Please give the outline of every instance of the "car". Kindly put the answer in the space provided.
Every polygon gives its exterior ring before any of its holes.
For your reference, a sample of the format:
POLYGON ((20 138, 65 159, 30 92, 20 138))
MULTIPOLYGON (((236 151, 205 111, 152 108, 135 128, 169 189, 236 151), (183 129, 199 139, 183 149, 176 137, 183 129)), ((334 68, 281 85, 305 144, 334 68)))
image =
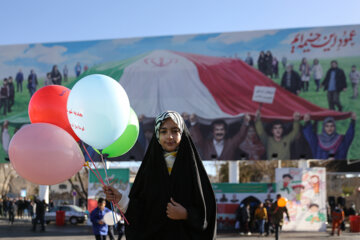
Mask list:
POLYGON ((79 207, 75 205, 61 205, 59 206, 55 206, 45 213, 45 221, 48 225, 51 221, 56 221, 56 212, 59 211, 65 211, 65 221, 70 223, 74 225, 76 224, 83 223, 87 219, 87 215, 85 211, 84 211, 79 207))

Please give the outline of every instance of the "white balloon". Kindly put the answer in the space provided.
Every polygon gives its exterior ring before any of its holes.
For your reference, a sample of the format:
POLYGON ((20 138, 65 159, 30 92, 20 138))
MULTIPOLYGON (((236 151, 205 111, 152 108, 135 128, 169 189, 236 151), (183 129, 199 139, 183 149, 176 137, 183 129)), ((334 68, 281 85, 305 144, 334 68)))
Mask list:
POLYGON ((103 220, 105 224, 110 225, 114 225, 118 222, 120 221, 120 215, 116 213, 112 212, 114 211, 109 211, 111 212, 108 212, 104 215, 103 220), (115 218, 115 222, 114 224, 114 220, 115 218))
POLYGON ((124 131, 127 126, 128 120, 130 116, 130 105, 128 97, 124 89, 117 81, 107 76, 99 74, 93 74, 80 79, 73 87, 69 95, 67 105, 67 113, 68 119, 73 130, 80 139, 91 146, 98 149, 104 149, 118 139, 124 131))

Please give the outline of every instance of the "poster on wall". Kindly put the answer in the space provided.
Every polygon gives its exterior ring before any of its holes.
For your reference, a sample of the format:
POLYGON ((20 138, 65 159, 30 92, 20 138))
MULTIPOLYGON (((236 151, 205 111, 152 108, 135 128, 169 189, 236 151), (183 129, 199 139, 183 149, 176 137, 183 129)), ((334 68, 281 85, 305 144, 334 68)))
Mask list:
POLYGON ((46 84, 61 84, 71 89, 78 80, 89 74, 105 74, 119 82, 127 92, 131 106, 138 115, 141 127, 138 141, 131 152, 111 161, 132 160, 141 161, 153 133, 154 119, 158 114, 166 110, 174 110, 182 114, 203 160, 221 160, 312 159, 360 159, 359 124, 355 124, 360 111, 358 100, 360 57, 360 25, 338 26, 201 34, 71 42, 44 43, 0 46, 0 71, 5 82, 16 89, 11 105, 0 113, 0 122, 3 126, 2 138, 7 140, 0 152, 0 162, 5 160, 7 152, 7 142, 20 126, 28 122, 27 108, 31 95, 46 84), (271 100, 259 103, 253 96, 256 86, 274 89, 271 100), (273 140, 277 137, 285 148, 274 148, 273 140), (335 125, 332 131, 326 131, 325 124, 335 125), (53 75, 62 77, 55 81, 53 75), (332 141, 326 140, 333 135, 332 141), (248 114, 252 119, 247 121, 248 114))
POLYGON ((276 175, 277 193, 279 193, 288 200, 286 207, 287 207, 290 218, 290 223, 284 216, 284 221, 283 230, 288 231, 326 231, 327 214, 326 207, 326 172, 325 168, 309 168, 305 169, 295 168, 276 168, 276 175))
MULTIPOLYGON (((128 168, 119 168, 117 169, 108 169, 107 174, 110 185, 114 187, 119 190, 126 191, 130 189, 129 182, 130 172, 128 168)), ((105 195, 103 191, 102 184, 94 174, 92 171, 89 171, 88 195, 88 209, 90 213, 97 205, 97 201, 100 197, 105 198, 105 195)), ((106 175, 104 169, 98 169, 99 172, 105 183, 106 175)))
POLYGON ((236 216, 236 212, 240 210, 238 209, 248 204, 250 205, 250 211, 253 213, 260 202, 265 202, 266 199, 273 199, 275 196, 275 184, 271 183, 244 183, 240 184, 224 183, 216 183, 212 184, 216 199, 217 205, 217 229, 220 231, 235 231, 236 216))

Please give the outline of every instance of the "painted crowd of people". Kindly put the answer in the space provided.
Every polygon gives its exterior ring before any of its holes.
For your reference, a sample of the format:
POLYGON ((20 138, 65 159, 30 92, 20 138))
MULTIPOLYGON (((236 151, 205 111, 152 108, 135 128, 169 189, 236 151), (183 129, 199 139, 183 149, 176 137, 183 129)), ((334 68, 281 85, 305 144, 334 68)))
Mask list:
MULTIPOLYGON (((333 117, 327 117, 322 122, 321 131, 318 135, 317 130, 320 126, 319 122, 311 119, 310 114, 304 114, 301 122, 301 116, 296 111, 293 115, 293 122, 284 122, 280 120, 274 120, 270 122, 263 122, 261 116, 260 111, 256 111, 251 117, 250 114, 244 114, 244 117, 230 121, 223 119, 216 119, 211 122, 200 120, 196 114, 182 113, 182 116, 201 157, 205 160, 267 160, 280 159, 284 160, 299 159, 308 159, 347 160, 347 156, 355 135, 355 125, 357 117, 355 113, 352 113, 350 123, 345 133, 339 133, 336 126, 337 124, 333 117)), ((119 160, 124 160, 128 159, 137 160, 141 160, 153 134, 152 123, 152 119, 139 116, 139 136, 135 145, 130 151, 119 158, 119 160)))
MULTIPOLYGON (((22 70, 23 69, 19 69, 14 78, 11 76, 4 78, 1 86, 0 87, 0 111, 4 116, 12 112, 12 108, 15 103, 15 98, 16 94, 22 94, 24 82, 26 79, 22 70)), ((67 65, 64 66, 61 73, 57 65, 53 65, 51 71, 45 74, 43 86, 52 85, 61 85, 64 83, 68 82, 69 76, 69 71, 67 65)), ((37 74, 33 68, 28 75, 27 80, 26 87, 28 90, 31 99, 32 96, 41 85, 37 74)), ((81 73, 88 70, 88 66, 86 65, 82 68, 81 64, 78 62, 74 68, 75 76, 79 77, 81 73)))
MULTIPOLYGON (((322 66, 317 58, 313 59, 312 66, 306 57, 301 60, 298 71, 294 70, 294 65, 288 62, 287 58, 284 57, 280 60, 285 71, 282 75, 280 85, 287 90, 295 95, 299 95, 300 92, 308 92, 310 89, 310 82, 312 78, 316 87, 316 92, 320 92, 320 88, 327 92, 327 98, 329 109, 343 111, 343 106, 340 101, 340 94, 347 90, 347 77, 349 78, 352 89, 352 94, 351 99, 358 99, 358 90, 360 79, 360 73, 357 69, 357 65, 352 65, 348 77, 340 66, 337 60, 332 60, 329 68, 325 73, 322 66)), ((266 76, 276 79, 279 77, 279 62, 275 56, 269 51, 260 51, 257 63, 257 69, 266 76)), ((254 66, 254 60, 249 52, 244 60, 249 66, 254 66)))
POLYGON ((247 159, 251 160, 270 159, 300 159, 304 158, 329 159, 345 160, 355 134, 355 128, 356 114, 352 113, 350 124, 344 136, 336 131, 336 124, 334 118, 329 117, 324 120, 321 134, 316 134, 314 127, 317 123, 311 124, 310 114, 304 114, 304 125, 300 125, 300 114, 295 112, 293 118, 294 120, 292 124, 287 123, 277 120, 264 124, 261 120, 261 114, 258 110, 253 121, 247 113, 243 118, 242 123, 237 129, 233 128, 231 132, 236 134, 229 135, 229 127, 225 120, 216 120, 211 123, 210 128, 205 134, 201 132, 201 126, 196 119, 196 115, 187 118, 188 114, 183 114, 184 119, 188 123, 190 131, 195 143, 198 147, 202 158, 208 160, 214 159, 225 160, 234 160, 247 159), (205 137, 207 133, 211 133, 209 137, 205 137))

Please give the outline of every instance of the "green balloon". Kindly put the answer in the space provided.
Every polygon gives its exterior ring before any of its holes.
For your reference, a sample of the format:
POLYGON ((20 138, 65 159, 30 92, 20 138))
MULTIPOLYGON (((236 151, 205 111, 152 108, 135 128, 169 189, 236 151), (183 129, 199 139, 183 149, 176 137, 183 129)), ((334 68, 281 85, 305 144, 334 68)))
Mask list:
MULTIPOLYGON (((102 154, 107 154, 109 159, 110 158, 117 157, 122 155, 128 152, 135 144, 137 140, 139 133, 139 122, 136 114, 132 108, 130 108, 130 116, 128 124, 125 130, 121 136, 113 143, 104 149, 102 150, 102 154)), ((100 153, 98 149, 93 148, 96 152, 100 153)))

